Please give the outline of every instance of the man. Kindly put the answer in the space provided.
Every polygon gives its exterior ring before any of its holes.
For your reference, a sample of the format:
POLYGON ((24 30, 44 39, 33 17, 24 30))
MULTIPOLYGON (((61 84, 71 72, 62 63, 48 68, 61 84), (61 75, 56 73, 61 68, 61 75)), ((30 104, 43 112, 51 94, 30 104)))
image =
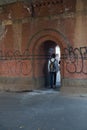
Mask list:
POLYGON ((58 61, 57 61, 55 53, 53 53, 50 60, 48 62, 48 71, 50 75, 50 84, 51 88, 57 87, 56 86, 56 76, 59 68, 58 65, 58 61))

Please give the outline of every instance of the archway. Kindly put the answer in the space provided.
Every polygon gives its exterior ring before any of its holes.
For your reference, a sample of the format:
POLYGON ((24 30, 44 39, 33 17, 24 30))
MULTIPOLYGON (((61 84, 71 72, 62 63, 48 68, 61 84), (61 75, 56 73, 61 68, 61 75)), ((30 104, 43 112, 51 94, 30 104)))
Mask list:
MULTIPOLYGON (((47 66, 45 68, 45 72, 44 70, 44 66, 47 65, 47 64, 49 56, 48 51, 49 53, 49 48, 54 48, 58 45, 60 47, 61 51, 61 55, 63 54, 64 50, 64 48, 71 46, 70 45, 66 37, 64 36, 58 31, 51 29, 45 29, 43 30, 42 30, 34 34, 29 41, 28 46, 30 53, 33 56, 32 61, 32 65, 33 69, 32 71, 33 83, 35 87, 34 87, 35 89, 40 87, 44 87, 45 85, 45 88, 48 84, 48 82, 47 78, 48 78, 47 72, 47 68, 46 68, 47 66), (46 81, 47 79, 47 82, 46 81)), ((61 59, 61 82, 62 84, 62 80, 64 77, 64 61, 65 60, 61 59)))
POLYGON ((60 68, 61 68, 60 62, 61 58, 61 50, 59 45, 53 41, 52 40, 49 40, 45 41, 41 44, 45 44, 45 48, 46 54, 44 54, 48 56, 48 57, 46 61, 46 64, 44 66, 45 70, 44 68, 45 78, 45 86, 46 84, 45 88, 47 86, 48 88, 49 84, 49 75, 47 65, 48 67, 48 61, 51 55, 54 53, 56 54, 56 58, 58 61, 59 71, 57 73, 56 83, 56 87, 58 87, 58 89, 61 85, 61 72, 60 68), (48 77, 47 78, 47 76, 48 76, 48 77))
MULTIPOLYGON (((55 41, 51 40, 46 40, 40 43, 41 44, 37 43, 40 45, 34 46, 33 51, 34 49, 34 63, 33 61, 34 65, 34 69, 33 76, 34 74, 35 84, 36 86, 42 88, 40 87, 49 88, 49 80, 48 65, 48 61, 51 55, 51 54, 55 52, 57 56, 58 56, 58 52, 57 54, 56 49, 58 46, 58 45, 55 41)), ((58 72, 58 74, 57 78, 58 78, 56 83, 57 87, 59 87, 61 83, 60 84, 61 80, 59 82, 58 80, 60 75, 58 75, 62 72, 58 72)), ((58 58, 60 58, 59 57, 55 57, 58 58)), ((61 59, 57 59, 59 60, 61 59)))

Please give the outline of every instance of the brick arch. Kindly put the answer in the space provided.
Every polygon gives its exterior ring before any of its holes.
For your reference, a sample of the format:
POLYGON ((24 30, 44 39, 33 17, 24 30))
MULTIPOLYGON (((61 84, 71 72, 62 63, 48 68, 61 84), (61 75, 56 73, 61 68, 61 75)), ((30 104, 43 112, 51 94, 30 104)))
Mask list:
MULTIPOLYGON (((41 44, 42 44, 47 41, 49 40, 54 42, 56 45, 57 46, 58 45, 60 47, 61 53, 62 54, 64 50, 64 46, 63 46, 61 41, 55 37, 50 35, 51 36, 48 35, 43 37, 42 37, 36 41, 36 43, 33 47, 32 53, 35 57, 37 54, 37 58, 38 57, 42 52, 42 50, 40 50, 41 53, 39 53, 39 47, 40 49, 41 44)), ((33 72, 33 76, 36 77, 37 75, 36 69, 39 73, 39 69, 42 69, 41 67, 41 65, 42 67, 41 62, 43 65, 44 63, 44 60, 43 63, 41 61, 40 63, 40 67, 39 65, 37 66, 37 70, 34 66, 33 72)), ((61 75, 63 78, 64 72, 64 60, 60 59, 62 60, 61 69, 61 75)), ((40 61, 37 61, 33 60, 33 64, 35 67, 37 63, 38 65, 39 64, 38 62, 40 61)), ((41 70, 40 71, 41 74, 41 70)), ((41 75, 40 74, 40 76, 41 76, 41 75)))
MULTIPOLYGON (((37 78, 38 79, 37 83, 40 79, 37 77, 43 77, 43 71, 42 73, 44 62, 45 64, 45 60, 39 61, 41 60, 37 60, 38 57, 37 57, 41 52, 38 51, 42 43, 49 40, 54 42, 55 43, 60 47, 61 53, 62 53, 64 48, 67 47, 71 46, 70 45, 70 44, 67 39, 67 38, 62 35, 62 34, 55 30, 51 29, 45 29, 47 30, 42 30, 33 35, 29 42, 28 47, 29 50, 31 55, 33 55, 33 59, 35 60, 32 60, 32 64, 33 70, 32 69, 33 78, 36 80, 34 81, 35 83, 37 78)), ((61 74, 63 78, 64 72, 64 64, 62 60, 61 69, 61 74)), ((36 86, 36 83, 35 84, 36 86)))
POLYGON ((33 53, 33 50, 34 46, 38 45, 37 46, 39 45, 39 41, 41 43, 40 41, 47 40, 47 39, 51 40, 51 39, 55 42, 56 40, 56 44, 57 42, 59 46, 64 48, 65 47, 70 47, 71 45, 71 44, 68 39, 64 34, 59 31, 55 29, 50 29, 52 28, 48 29, 44 29, 37 32, 30 38, 28 43, 27 48, 31 51, 29 52, 33 53))
POLYGON ((57 44, 55 45, 59 45, 62 50, 63 48, 63 47, 60 41, 61 40, 56 39, 56 37, 54 37, 50 35, 51 36, 47 35, 45 36, 44 36, 37 40, 35 45, 33 46, 32 51, 33 54, 38 54, 37 51, 43 42, 45 42, 49 40, 54 42, 55 43, 57 44))

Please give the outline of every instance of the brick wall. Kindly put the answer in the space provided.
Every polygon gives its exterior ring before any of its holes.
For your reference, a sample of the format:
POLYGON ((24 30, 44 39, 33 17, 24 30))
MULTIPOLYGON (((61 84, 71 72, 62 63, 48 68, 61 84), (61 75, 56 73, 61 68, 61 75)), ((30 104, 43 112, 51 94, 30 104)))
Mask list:
POLYGON ((81 1, 76 0, 72 1, 68 0, 59 0, 51 1, 47 0, 49 1, 43 1, 42 3, 38 2, 38 0, 36 4, 35 2, 31 4, 22 2, 18 2, 11 4, 2 6, 0 9, 0 20, 1 18, 0 27, 0 89, 3 90, 9 90, 18 91, 34 89, 45 85, 45 79, 47 76, 47 70, 44 69, 45 64, 47 64, 48 56, 48 50, 51 46, 51 44, 47 44, 47 41, 53 41, 55 45, 59 45, 61 50, 61 70, 62 86, 69 86, 71 81, 72 81, 71 86, 79 86, 78 82, 78 78, 80 80, 85 80, 87 77, 87 71, 86 66, 87 62, 86 57, 87 49, 86 44, 87 38, 86 34, 87 34, 86 24, 87 24, 86 10, 85 5, 87 5, 87 3, 85 0, 81 1), (73 85, 74 81, 75 79, 75 85, 74 83, 73 85))

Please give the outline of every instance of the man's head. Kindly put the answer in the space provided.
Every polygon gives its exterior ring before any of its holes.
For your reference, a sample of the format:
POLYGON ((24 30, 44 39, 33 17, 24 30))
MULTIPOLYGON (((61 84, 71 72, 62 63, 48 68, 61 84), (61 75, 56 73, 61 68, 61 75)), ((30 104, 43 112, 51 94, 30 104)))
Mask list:
POLYGON ((51 58, 55 58, 56 56, 54 52, 51 57, 51 58))

